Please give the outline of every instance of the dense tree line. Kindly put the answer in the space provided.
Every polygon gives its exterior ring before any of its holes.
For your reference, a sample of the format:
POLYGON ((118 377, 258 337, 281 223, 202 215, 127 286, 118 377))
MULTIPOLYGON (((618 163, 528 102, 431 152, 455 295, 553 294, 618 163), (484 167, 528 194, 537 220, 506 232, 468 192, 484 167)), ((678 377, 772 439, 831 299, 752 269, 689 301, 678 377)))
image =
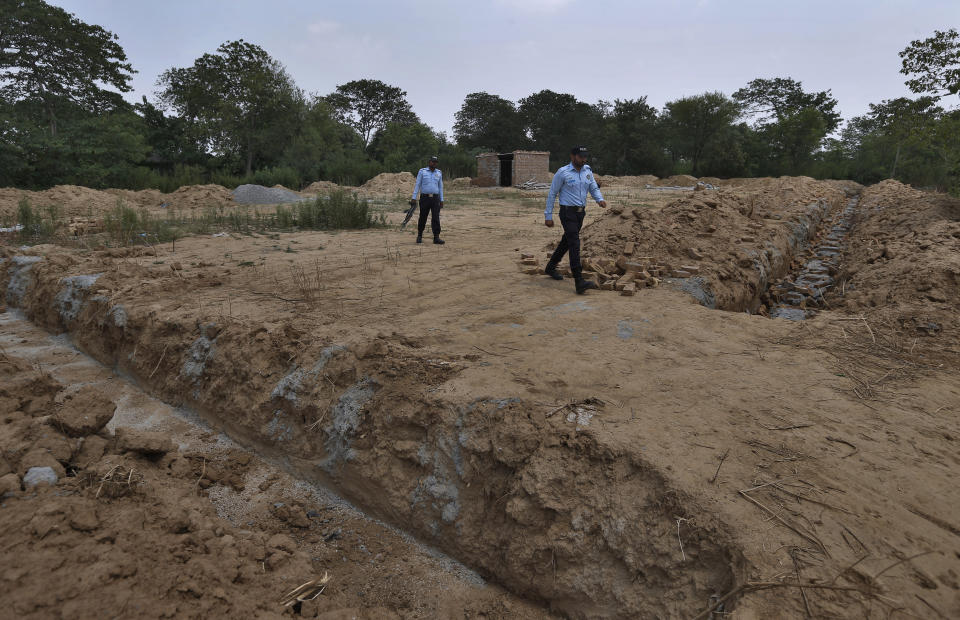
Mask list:
POLYGON ((831 91, 810 92, 792 78, 755 79, 729 96, 715 91, 677 99, 657 110, 644 98, 586 103, 569 94, 543 90, 513 102, 485 91, 468 94, 456 116, 452 139, 424 124, 412 109, 402 89, 373 79, 354 80, 325 95, 305 94, 281 64, 260 47, 242 40, 226 42, 187 67, 172 67, 158 77, 155 98, 132 105, 123 99, 134 71, 115 35, 40 0, 0 0, 0 186, 43 187, 61 183, 170 190, 182 184, 213 182, 231 186, 246 182, 297 187, 322 179, 355 185, 383 171, 417 170, 427 154, 439 154, 449 177, 475 174, 475 155, 481 151, 548 150, 553 168, 564 162, 570 144, 588 142, 593 152, 593 167, 601 174, 688 174, 720 177, 798 175, 853 179, 867 184, 890 176, 918 185, 960 191, 960 36, 953 28, 913 42, 901 53, 901 70, 916 97, 892 99, 873 104, 867 114, 843 122, 831 91))

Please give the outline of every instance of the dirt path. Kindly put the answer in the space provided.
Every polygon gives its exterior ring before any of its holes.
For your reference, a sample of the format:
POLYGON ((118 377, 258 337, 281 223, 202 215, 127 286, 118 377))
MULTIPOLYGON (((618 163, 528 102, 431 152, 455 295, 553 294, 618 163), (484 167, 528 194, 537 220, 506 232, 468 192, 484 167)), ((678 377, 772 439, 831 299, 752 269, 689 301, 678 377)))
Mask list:
MULTIPOLYGON (((542 254, 557 234, 543 226, 539 199, 518 192, 473 192, 452 196, 443 215, 447 246, 415 246, 412 230, 185 239, 153 256, 40 248, 19 305, 41 326, 71 332, 82 350, 136 378, 151 394, 195 408, 212 426, 263 454, 281 456, 299 478, 330 485, 364 509, 438 547, 521 596, 543 601, 569 617, 693 616, 717 596, 754 582, 820 584, 801 589, 786 585, 729 599, 728 606, 741 618, 811 615, 883 618, 896 608, 920 617, 960 613, 960 554, 956 516, 960 389, 956 382, 955 332, 886 352, 880 324, 829 309, 802 323, 706 309, 685 292, 663 285, 627 298, 608 291, 576 297, 571 283, 520 274, 519 253, 542 254), (54 302, 64 289, 63 275, 102 275, 79 294, 77 313, 54 302)), ((611 196, 614 206, 657 213, 677 196, 633 190, 611 196)), ((793 212, 773 204, 763 226, 775 240, 793 212)), ((744 231, 720 226, 710 247, 742 242, 744 231)), ((587 221, 603 217, 593 208, 587 221)))

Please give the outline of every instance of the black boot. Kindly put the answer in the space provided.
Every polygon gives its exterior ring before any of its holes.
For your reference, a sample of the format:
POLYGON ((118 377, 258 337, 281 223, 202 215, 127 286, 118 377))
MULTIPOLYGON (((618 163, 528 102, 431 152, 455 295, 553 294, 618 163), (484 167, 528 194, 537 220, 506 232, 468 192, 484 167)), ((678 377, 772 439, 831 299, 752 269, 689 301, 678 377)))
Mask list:
POLYGON ((422 242, 422 234, 418 234, 416 241, 417 244, 421 244, 422 242))
POLYGON ((585 280, 580 272, 574 274, 576 293, 581 295, 586 293, 587 290, 596 289, 598 288, 597 284, 591 280, 585 280))
POLYGON ((544 271, 545 275, 549 276, 555 280, 562 280, 564 276, 557 271, 555 265, 548 263, 544 271))
POLYGON ((439 238, 441 237, 435 235, 433 243, 436 244, 441 245, 445 243, 445 241, 439 238))

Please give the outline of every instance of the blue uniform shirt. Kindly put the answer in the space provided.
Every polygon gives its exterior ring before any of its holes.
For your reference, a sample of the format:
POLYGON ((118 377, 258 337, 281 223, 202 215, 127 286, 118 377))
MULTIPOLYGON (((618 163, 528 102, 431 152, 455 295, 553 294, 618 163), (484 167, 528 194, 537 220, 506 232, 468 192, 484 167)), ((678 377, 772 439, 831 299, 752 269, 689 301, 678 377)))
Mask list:
POLYGON ((563 206, 585 206, 587 193, 591 195, 597 203, 604 200, 590 167, 586 164, 578 171, 572 163, 558 169, 553 178, 548 196, 544 214, 546 220, 552 220, 552 215, 555 200, 559 195, 559 203, 563 206))
POLYGON ((417 198, 418 192, 422 194, 439 194, 439 201, 443 201, 443 192, 442 173, 439 167, 432 171, 428 166, 420 169, 417 175, 416 182, 412 197, 413 199, 417 198))

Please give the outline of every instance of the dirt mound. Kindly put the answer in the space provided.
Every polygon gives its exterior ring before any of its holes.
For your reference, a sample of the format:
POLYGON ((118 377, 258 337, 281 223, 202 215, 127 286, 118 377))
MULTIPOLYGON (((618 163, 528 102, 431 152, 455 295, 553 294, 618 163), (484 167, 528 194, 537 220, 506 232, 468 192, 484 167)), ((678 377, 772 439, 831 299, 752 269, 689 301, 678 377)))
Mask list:
POLYGON ((842 293, 831 303, 856 312, 870 313, 901 329, 906 337, 945 337, 944 346, 955 343, 960 325, 956 309, 960 306, 960 201, 945 195, 919 191, 892 179, 863 190, 860 214, 853 232, 854 243, 844 259, 844 267, 840 276, 845 282, 842 293))
POLYGON ((697 178, 689 175, 675 175, 662 179, 660 179, 653 184, 657 186, 676 187, 687 187, 694 186, 698 180, 697 178))
POLYGON ((329 181, 315 181, 303 189, 300 193, 302 195, 308 195, 312 197, 317 194, 327 194, 338 190, 342 188, 337 184, 329 181))
POLYGON ((365 192, 379 194, 396 194, 408 192, 412 192, 417 178, 409 172, 404 171, 397 173, 382 173, 364 183, 360 189, 365 192))
POLYGON ((226 206, 235 204, 231 190, 216 184, 183 186, 163 197, 168 207, 179 208, 183 209, 188 208, 226 206))
POLYGON ((653 175, 623 176, 601 175, 595 175, 595 177, 600 184, 605 187, 617 187, 642 188, 649 184, 656 184, 659 179, 653 175))
POLYGON ((584 265, 602 276, 621 275, 630 270, 627 262, 635 265, 634 271, 642 275, 644 283, 656 285, 659 279, 677 277, 675 284, 690 293, 706 306, 732 310, 760 309, 760 295, 768 282, 789 268, 796 250, 813 234, 824 214, 842 202, 845 194, 832 186, 803 177, 764 180, 750 188, 737 189, 700 190, 669 203, 659 211, 637 208, 627 211, 617 206, 583 230, 585 248, 591 259, 584 265))
POLYGON ((468 189, 471 185, 471 177, 458 177, 460 178, 453 179, 448 186, 452 189, 468 189))
POLYGON ((171 193, 164 194, 155 189, 138 191, 115 189, 97 190, 79 186, 63 185, 40 191, 21 190, 13 188, 0 188, 0 218, 16 218, 18 203, 23 198, 27 198, 34 209, 42 211, 49 207, 56 207, 61 216, 72 217, 102 214, 116 207, 120 201, 127 206, 137 209, 158 209, 162 207, 184 209, 211 206, 222 206, 234 204, 230 190, 222 186, 209 184, 182 187, 171 193))
POLYGON ((478 177, 471 178, 470 185, 476 187, 493 187, 497 185, 497 181, 493 177, 487 176, 482 176, 478 177))

